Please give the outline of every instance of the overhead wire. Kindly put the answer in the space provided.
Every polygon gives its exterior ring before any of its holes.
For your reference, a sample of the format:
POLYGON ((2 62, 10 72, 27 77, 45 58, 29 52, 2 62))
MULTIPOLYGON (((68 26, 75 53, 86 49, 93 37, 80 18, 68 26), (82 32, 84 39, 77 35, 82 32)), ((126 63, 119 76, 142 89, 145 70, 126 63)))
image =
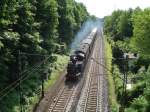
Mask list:
POLYGON ((39 54, 29 53, 21 52, 20 54, 24 55, 35 56, 51 56, 49 55, 39 54))
MULTIPOLYGON (((93 58, 91 58, 92 60, 96 62, 96 63, 100 65, 105 69, 111 73, 113 74, 111 70, 107 68, 104 64, 99 63, 98 61, 93 58)), ((123 80, 120 76, 119 78, 122 80, 123 80)))
MULTIPOLYGON (((9 85, 2 90, 0 91, 0 95, 1 94, 6 90, 18 82, 21 78, 25 76, 24 74, 23 76, 22 76, 9 85)), ((25 73, 31 69, 31 67, 29 70, 25 70, 21 73, 19 74, 21 75, 25 73)), ((38 65, 36 65, 32 67, 32 69, 37 66, 38 65)))
MULTIPOLYGON (((0 100, 8 94, 11 91, 14 89, 20 84, 17 82, 26 80, 28 78, 28 76, 30 76, 30 74, 21 76, 21 77, 14 82, 8 86, 0 92, 0 95, 3 93, 5 90, 9 89, 8 91, 6 91, 6 93, 1 96, 0 96, 0 100), (14 85, 14 86, 13 85, 14 85), (13 87, 12 87, 13 86, 13 87)), ((31 71, 29 72, 28 70, 27 73, 32 73, 34 69, 34 70, 40 67, 47 60, 51 57, 50 56, 40 63, 39 65, 37 65, 32 68, 32 72, 31 71)))
MULTIPOLYGON (((13 88, 10 88, 10 90, 8 90, 5 94, 0 97, 0 101, 3 97, 5 97, 9 92, 16 88, 19 85, 19 83, 15 84, 15 86, 13 88)), ((28 74, 26 77, 23 77, 23 75, 20 80, 20 81, 23 81, 26 80, 29 76, 28 74), (23 78, 25 78, 23 79, 23 78), (23 78, 22 77, 23 77, 23 78)), ((34 70, 40 67, 41 64, 36 67, 36 66, 34 70)), ((32 73, 33 71, 28 73, 32 73)), ((46 60, 47 60, 48 58, 46 60)), ((43 61, 44 62, 44 61, 43 61)), ((32 69, 33 70, 33 69, 32 69)))

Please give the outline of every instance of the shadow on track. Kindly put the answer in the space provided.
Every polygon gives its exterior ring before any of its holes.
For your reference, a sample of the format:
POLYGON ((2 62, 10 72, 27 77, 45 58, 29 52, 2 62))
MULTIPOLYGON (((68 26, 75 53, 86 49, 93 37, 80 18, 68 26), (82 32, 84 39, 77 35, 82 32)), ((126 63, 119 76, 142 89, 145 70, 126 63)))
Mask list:
POLYGON ((74 78, 69 78, 71 79, 66 78, 65 83, 65 85, 69 87, 69 88, 73 88, 71 87, 75 86, 80 82, 82 75, 74 78))

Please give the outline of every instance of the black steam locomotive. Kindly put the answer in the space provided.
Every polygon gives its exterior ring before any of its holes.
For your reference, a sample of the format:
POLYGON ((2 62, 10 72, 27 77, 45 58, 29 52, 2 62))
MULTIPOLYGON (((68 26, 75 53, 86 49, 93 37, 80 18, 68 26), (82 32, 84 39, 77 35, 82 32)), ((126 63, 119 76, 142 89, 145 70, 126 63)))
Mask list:
POLYGON ((70 60, 67 67, 67 73, 66 78, 69 79, 77 78, 80 74, 81 75, 84 70, 86 64, 88 59, 91 52, 96 38, 97 32, 97 28, 94 28, 91 32, 87 37, 87 38, 82 41, 80 45, 73 53, 70 57, 70 60))

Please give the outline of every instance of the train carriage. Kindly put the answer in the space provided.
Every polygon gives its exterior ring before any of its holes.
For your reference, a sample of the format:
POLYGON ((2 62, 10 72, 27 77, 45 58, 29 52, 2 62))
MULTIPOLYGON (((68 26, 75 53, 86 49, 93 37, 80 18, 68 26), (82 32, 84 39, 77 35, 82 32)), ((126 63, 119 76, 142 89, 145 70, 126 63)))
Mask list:
POLYGON ((70 79, 75 78, 81 74, 82 74, 82 73, 84 70, 86 64, 88 60, 89 56, 91 52, 92 51, 96 36, 97 32, 97 28, 94 28, 91 33, 87 36, 87 38, 82 41, 79 47, 75 50, 73 55, 70 56, 70 62, 68 63, 67 72, 67 76, 66 74, 67 79, 70 79))

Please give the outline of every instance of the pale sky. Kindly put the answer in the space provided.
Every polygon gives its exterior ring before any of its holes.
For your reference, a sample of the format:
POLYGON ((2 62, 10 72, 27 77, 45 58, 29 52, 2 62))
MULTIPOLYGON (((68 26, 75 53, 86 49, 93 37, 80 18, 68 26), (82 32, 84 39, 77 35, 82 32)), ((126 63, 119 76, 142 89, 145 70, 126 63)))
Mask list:
POLYGON ((139 7, 143 9, 149 7, 150 7, 150 0, 76 0, 74 1, 81 2, 86 6, 89 13, 96 16, 101 18, 107 15, 110 15, 114 10, 121 9, 125 10, 129 8, 135 8, 139 6, 139 7))

